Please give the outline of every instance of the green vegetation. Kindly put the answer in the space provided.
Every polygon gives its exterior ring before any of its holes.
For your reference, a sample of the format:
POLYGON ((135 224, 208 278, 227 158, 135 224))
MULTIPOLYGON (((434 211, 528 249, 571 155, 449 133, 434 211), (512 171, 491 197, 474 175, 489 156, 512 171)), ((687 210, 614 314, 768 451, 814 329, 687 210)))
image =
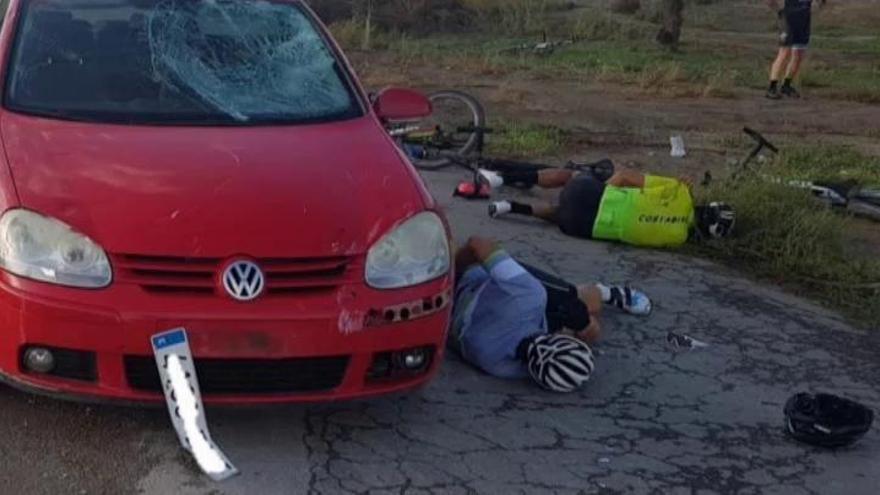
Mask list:
MULTIPOLYGON (((775 52, 773 23, 761 9, 747 11, 752 18, 766 21, 758 31, 744 32, 737 37, 712 31, 714 24, 740 11, 724 2, 689 9, 690 29, 686 29, 680 51, 670 52, 652 41, 656 28, 651 11, 641 11, 636 16, 615 14, 602 7, 583 8, 567 13, 560 2, 545 0, 459 0, 462 7, 471 10, 474 25, 466 33, 442 34, 414 37, 387 30, 373 35, 373 48, 388 48, 401 57, 402 62, 423 62, 475 69, 499 75, 524 71, 535 76, 607 81, 633 86, 643 92, 671 97, 693 97, 706 96, 734 98, 744 91, 763 88, 769 63, 775 52), (540 41, 546 32, 552 41, 575 39, 576 43, 561 47, 551 53, 538 55, 524 51, 518 53, 510 48, 540 41)), ((820 96, 868 103, 880 103, 880 38, 877 34, 851 35, 830 17, 815 40, 810 62, 801 84, 820 96)), ((360 47, 364 25, 348 21, 334 26, 334 32, 347 47, 360 47)))
MULTIPOLYGON (((728 202, 736 208, 739 217, 735 238, 694 247, 697 252, 745 269, 759 276, 801 291, 819 301, 841 310, 852 318, 870 325, 880 325, 880 261, 871 258, 854 256, 850 235, 855 220, 840 212, 833 211, 805 191, 769 181, 757 175, 749 175, 735 182, 719 183, 700 193, 703 198, 728 202)), ((880 182, 880 160, 863 156, 852 149, 832 146, 817 146, 812 148, 786 150, 778 160, 761 171, 763 176, 808 180, 880 182)))
POLYGON ((800 180, 839 182, 854 181, 859 184, 880 187, 880 157, 867 157, 850 147, 831 145, 816 145, 788 150, 779 158, 778 170, 782 177, 800 180))
POLYGON ((527 157, 534 157, 547 156, 559 152, 565 141, 565 132, 558 127, 535 124, 504 123, 499 126, 495 126, 495 131, 488 143, 488 153, 492 156, 527 157))

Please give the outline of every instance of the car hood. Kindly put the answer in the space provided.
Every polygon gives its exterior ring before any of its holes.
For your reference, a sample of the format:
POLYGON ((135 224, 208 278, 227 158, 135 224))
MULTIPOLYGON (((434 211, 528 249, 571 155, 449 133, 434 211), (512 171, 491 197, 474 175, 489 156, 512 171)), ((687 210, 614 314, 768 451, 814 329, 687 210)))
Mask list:
POLYGON ((376 121, 369 117, 329 124, 264 127, 163 127, 117 126, 58 121, 6 113, 0 124, 7 157, 21 206, 64 221, 102 245, 108 252, 132 254, 219 257, 238 255, 266 257, 307 257, 363 253, 398 221, 425 208, 430 200, 410 167, 376 121))

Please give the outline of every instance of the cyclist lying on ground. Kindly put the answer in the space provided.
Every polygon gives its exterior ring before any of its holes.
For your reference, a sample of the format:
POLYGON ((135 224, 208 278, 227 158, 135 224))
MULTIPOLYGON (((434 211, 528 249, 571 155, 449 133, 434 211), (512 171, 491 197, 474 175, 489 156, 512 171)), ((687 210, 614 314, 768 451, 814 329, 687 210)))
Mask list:
POLYGON ((530 376, 545 389, 560 392, 573 392, 588 380, 594 368, 590 344, 597 342, 601 331, 598 318, 604 304, 612 305, 630 314, 648 315, 653 305, 645 294, 627 287, 618 287, 595 284, 577 287, 565 281, 513 260, 495 241, 473 236, 456 256, 457 284, 454 303, 451 346, 458 350, 465 360, 492 375, 503 378, 519 378, 530 376))
POLYGON ((494 202, 489 208, 490 216, 497 217, 509 213, 537 217, 558 225, 567 235, 583 238, 616 241, 639 246, 670 247, 684 244, 692 232, 707 237, 722 238, 732 231, 735 221, 735 213, 731 207, 723 203, 711 203, 705 206, 695 206, 688 179, 678 179, 649 175, 616 166, 614 174, 604 182, 590 174, 564 169, 527 170, 499 173, 486 170, 479 170, 480 179, 494 188, 507 184, 530 187, 563 188, 558 205, 534 205, 509 201, 494 202))

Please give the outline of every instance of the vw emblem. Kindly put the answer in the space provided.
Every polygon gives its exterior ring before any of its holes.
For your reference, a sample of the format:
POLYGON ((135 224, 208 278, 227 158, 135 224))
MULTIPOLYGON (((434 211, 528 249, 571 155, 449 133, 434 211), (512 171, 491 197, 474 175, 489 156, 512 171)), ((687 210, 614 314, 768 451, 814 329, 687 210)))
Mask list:
POLYGON ((233 298, 239 301, 250 301, 255 299, 261 295, 265 287, 265 278, 263 273, 259 266, 250 261, 241 260, 231 263, 224 271, 222 277, 223 285, 227 293, 233 298))

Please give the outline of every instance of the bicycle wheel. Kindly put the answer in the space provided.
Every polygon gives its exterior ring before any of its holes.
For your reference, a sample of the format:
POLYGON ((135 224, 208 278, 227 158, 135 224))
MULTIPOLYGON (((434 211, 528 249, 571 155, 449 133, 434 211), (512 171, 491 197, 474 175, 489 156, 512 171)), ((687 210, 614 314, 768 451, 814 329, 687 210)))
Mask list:
POLYGON ((858 190, 854 195, 856 199, 871 203, 880 206, 880 188, 873 188, 871 189, 863 188, 858 190))
POLYGON ((424 148, 423 156, 411 158, 413 163, 417 168, 424 170, 436 170, 453 164, 454 158, 466 156, 478 150, 480 136, 476 129, 485 128, 485 110, 476 98, 460 91, 446 90, 427 95, 433 104, 433 114, 420 125, 425 128, 433 128, 437 130, 434 140, 421 143, 424 148))

